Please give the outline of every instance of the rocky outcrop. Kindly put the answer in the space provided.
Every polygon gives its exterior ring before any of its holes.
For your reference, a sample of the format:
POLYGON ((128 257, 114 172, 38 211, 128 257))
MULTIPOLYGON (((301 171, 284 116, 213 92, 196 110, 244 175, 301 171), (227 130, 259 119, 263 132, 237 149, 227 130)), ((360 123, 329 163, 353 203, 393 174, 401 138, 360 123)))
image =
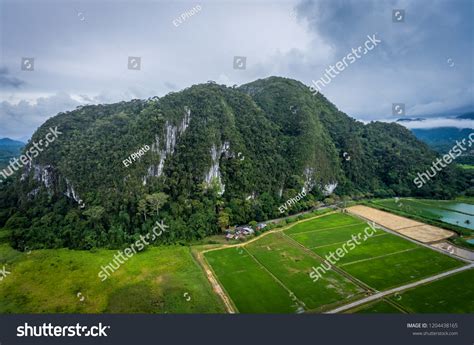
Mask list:
POLYGON ((333 182, 322 186, 322 191, 323 195, 328 196, 333 193, 336 188, 338 184, 337 182, 333 182))
POLYGON ((220 170, 220 160, 222 156, 229 154, 230 148, 230 142, 224 142, 219 149, 214 145, 212 146, 211 151, 211 159, 212 163, 210 168, 204 179, 205 183, 209 186, 214 180, 218 184, 219 188, 219 194, 222 195, 225 191, 225 186, 222 181, 220 170))
MULTIPOLYGON (((43 185, 49 194, 57 192, 60 188, 62 177, 54 166, 49 164, 44 165, 30 161, 24 167, 20 180, 20 181, 25 182, 32 173, 33 180, 43 185)), ((66 189, 63 193, 64 195, 78 203, 81 201, 80 197, 74 188, 73 184, 66 178, 64 178, 66 189)), ((28 193, 28 197, 33 198, 39 194, 41 188, 37 187, 28 193)))
POLYGON ((51 165, 43 165, 29 161, 24 167, 23 172, 21 176, 20 181, 25 181, 32 172, 33 174, 33 179, 38 182, 42 183, 48 191, 52 191, 53 187, 58 183, 59 177, 57 173, 55 168, 51 165))
POLYGON ((143 177, 143 185, 146 185, 148 177, 160 177, 163 173, 165 161, 167 157, 173 154, 175 149, 178 138, 185 133, 190 124, 191 118, 191 111, 188 107, 184 107, 184 116, 179 126, 175 126, 169 121, 165 121, 165 128, 163 138, 160 142, 160 135, 155 135, 155 142, 152 144, 151 151, 159 157, 158 163, 149 167, 146 176, 143 177))

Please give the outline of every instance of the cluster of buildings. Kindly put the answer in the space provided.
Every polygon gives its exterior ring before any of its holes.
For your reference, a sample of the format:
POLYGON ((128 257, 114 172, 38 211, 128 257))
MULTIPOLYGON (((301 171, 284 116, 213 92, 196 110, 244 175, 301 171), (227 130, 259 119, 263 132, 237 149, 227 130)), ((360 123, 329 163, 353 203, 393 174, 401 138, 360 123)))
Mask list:
MULTIPOLYGON (((236 239, 234 240, 243 239, 247 236, 255 234, 255 230, 250 226, 247 225, 243 226, 237 226, 234 228, 225 230, 225 237, 227 240, 236 239)), ((260 230, 266 227, 268 225, 264 223, 260 223, 256 225, 256 230, 260 230)))

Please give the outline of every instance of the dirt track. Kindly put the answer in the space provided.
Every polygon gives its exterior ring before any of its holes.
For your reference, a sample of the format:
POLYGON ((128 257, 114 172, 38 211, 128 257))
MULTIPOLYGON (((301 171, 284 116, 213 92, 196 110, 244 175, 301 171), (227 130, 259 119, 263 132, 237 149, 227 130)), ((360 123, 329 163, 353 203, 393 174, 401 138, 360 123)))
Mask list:
POLYGON ((205 271, 207 277, 212 286, 214 291, 221 297, 228 312, 232 314, 237 312, 236 311, 230 299, 224 291, 215 277, 214 274, 203 257, 202 258, 203 253, 201 252, 202 253, 197 253, 197 256, 198 260, 203 267, 205 271))

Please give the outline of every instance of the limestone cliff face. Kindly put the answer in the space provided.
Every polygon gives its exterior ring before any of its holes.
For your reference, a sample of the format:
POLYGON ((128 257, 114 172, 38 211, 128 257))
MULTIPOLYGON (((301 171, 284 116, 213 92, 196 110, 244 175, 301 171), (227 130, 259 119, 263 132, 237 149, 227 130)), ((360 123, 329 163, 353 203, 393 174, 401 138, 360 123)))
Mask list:
POLYGON ((172 125, 170 121, 166 121, 163 135, 155 134, 155 141, 152 145, 151 150, 158 158, 157 164, 149 166, 147 175, 143 177, 143 185, 146 185, 148 177, 158 177, 162 176, 166 159, 166 158, 174 153, 177 141, 186 131, 190 124, 191 120, 191 109, 185 105, 184 110, 184 116, 179 126, 172 125))
POLYGON ((219 149, 215 146, 217 145, 213 145, 211 149, 211 156, 212 164, 209 170, 204 179, 204 180, 208 186, 215 181, 219 188, 219 193, 220 195, 224 194, 225 190, 225 186, 222 181, 220 169, 220 161, 221 157, 225 154, 229 154, 230 150, 230 146, 229 142, 224 142, 219 149))
POLYGON ((24 167, 21 176, 20 181, 25 182, 30 178, 37 182, 37 186, 27 193, 30 198, 34 198, 40 191, 41 187, 45 188, 47 192, 51 195, 58 192, 62 192, 66 197, 79 203, 81 199, 70 180, 60 174, 57 168, 50 164, 43 164, 37 163, 33 160, 28 162, 24 167))

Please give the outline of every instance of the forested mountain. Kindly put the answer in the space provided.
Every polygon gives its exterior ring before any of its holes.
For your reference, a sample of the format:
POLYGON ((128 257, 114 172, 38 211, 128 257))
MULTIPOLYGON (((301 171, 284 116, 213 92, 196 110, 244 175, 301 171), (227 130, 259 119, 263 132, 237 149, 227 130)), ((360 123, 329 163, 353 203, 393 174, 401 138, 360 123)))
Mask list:
POLYGON ((149 232, 156 220, 163 220, 170 228, 158 240, 167 243, 190 240, 216 233, 228 225, 281 216, 277 207, 305 189, 307 196, 291 208, 292 213, 308 208, 331 194, 356 197, 372 196, 417 195, 448 197, 468 186, 462 171, 451 167, 446 168, 424 187, 418 190, 412 181, 418 172, 426 171, 437 155, 403 126, 376 122, 365 125, 341 112, 321 94, 313 96, 307 86, 294 80, 271 76, 239 87, 228 87, 211 83, 197 85, 163 97, 104 105, 82 106, 71 112, 61 113, 45 122, 33 136, 28 146, 44 137, 51 127, 57 127, 63 133, 25 168, 0 187, 0 225, 13 230, 13 245, 18 248, 58 247, 85 248, 122 246, 149 232), (151 148, 129 165, 124 162, 133 153, 146 146, 151 148))

